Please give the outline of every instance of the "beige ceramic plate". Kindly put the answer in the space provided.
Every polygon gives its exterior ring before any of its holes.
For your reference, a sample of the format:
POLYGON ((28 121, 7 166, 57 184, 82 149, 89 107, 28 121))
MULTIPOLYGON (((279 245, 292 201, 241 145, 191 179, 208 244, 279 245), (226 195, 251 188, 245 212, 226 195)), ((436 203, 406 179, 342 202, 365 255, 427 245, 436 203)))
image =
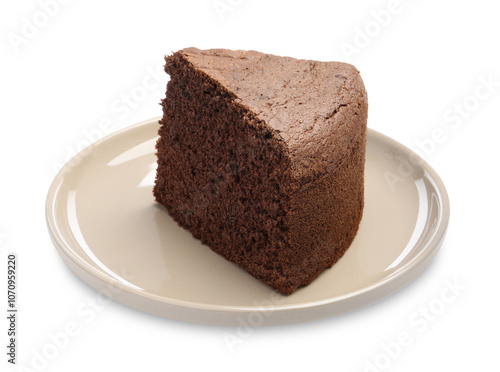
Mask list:
POLYGON ((224 325, 274 325, 301 322, 338 314, 368 305, 397 291, 414 279, 426 268, 443 242, 449 217, 449 203, 443 183, 433 169, 415 157, 411 151, 387 137, 372 130, 368 134, 366 170, 366 204, 360 229, 352 245, 338 263, 323 273, 309 285, 288 296, 279 295, 193 238, 189 232, 181 228, 170 218, 165 209, 154 202, 152 192, 155 173, 155 144, 158 126, 156 118, 113 134, 89 147, 67 164, 54 180, 48 194, 46 212, 49 232, 56 248, 68 266, 89 285, 119 302, 140 310, 169 318, 200 323, 224 325))

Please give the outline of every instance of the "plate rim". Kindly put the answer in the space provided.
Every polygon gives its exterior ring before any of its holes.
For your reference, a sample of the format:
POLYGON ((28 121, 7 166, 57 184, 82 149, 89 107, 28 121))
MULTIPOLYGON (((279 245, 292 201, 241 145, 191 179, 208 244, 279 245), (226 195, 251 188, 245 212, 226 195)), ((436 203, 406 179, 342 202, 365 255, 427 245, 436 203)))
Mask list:
MULTIPOLYGON (((387 291, 382 296, 378 296, 373 300, 335 314, 324 315, 320 317, 335 315, 367 306, 389 296, 404 287, 425 270, 443 243, 449 223, 450 213, 450 206, 448 194, 441 178, 428 162, 406 146, 387 136, 373 129, 368 128, 367 139, 371 137, 378 141, 384 142, 401 149, 407 154, 412 154, 419 159, 419 167, 425 170, 434 182, 434 186, 439 194, 439 225, 419 251, 419 254, 390 274, 367 286, 340 296, 294 304, 275 304, 269 307, 206 304, 172 298, 123 286, 122 283, 91 266, 75 252, 70 243, 65 240, 61 235, 57 226, 55 211, 55 203, 66 174, 75 166, 71 165, 72 161, 79 156, 85 157, 92 153, 94 148, 114 137, 139 128, 157 123, 162 117, 155 117, 118 130, 100 139, 78 153, 63 166, 54 178, 49 188, 45 205, 45 213, 47 226, 50 237, 59 254, 74 273, 90 286, 97 290, 97 286, 84 279, 85 273, 90 275, 99 281, 101 285, 116 287, 132 296, 167 305, 204 312, 210 312, 239 314, 253 312, 293 312, 312 308, 321 309, 361 298, 382 290, 387 287, 387 291)), ((121 301, 117 295, 114 300, 143 311, 155 313, 139 306, 121 301)), ((176 319, 192 322, 197 322, 191 319, 180 319, 176 319)), ((203 321, 204 324, 214 324, 211 322, 203 321)), ((168 317, 167 315, 155 314, 168 317)))

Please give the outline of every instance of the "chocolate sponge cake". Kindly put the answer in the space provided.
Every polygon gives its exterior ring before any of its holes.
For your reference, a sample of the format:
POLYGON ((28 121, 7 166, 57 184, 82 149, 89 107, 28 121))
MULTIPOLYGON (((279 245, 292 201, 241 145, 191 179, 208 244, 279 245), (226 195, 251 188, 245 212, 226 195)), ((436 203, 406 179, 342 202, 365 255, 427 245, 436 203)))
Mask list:
POLYGON ((344 253, 355 237, 363 213, 367 107, 367 98, 363 83, 357 70, 349 64, 295 59, 251 51, 209 50, 186 48, 166 57, 165 71, 170 75, 157 142, 158 164, 154 195, 176 221, 214 251, 281 293, 290 294, 300 287, 308 284, 326 268, 331 267, 344 253))

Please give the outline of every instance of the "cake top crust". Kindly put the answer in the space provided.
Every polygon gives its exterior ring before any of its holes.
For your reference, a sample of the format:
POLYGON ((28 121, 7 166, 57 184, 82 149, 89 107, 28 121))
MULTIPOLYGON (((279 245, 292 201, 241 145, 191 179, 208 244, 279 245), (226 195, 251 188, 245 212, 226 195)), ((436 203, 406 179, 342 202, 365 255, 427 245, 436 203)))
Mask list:
POLYGON ((234 98, 235 103, 243 105, 268 125, 275 135, 282 139, 289 151, 294 175, 304 183, 319 177, 325 173, 335 171, 349 151, 354 140, 366 130, 367 108, 367 95, 361 78, 357 69, 349 64, 338 62, 323 62, 279 56, 252 51, 218 49, 202 50, 195 48, 187 48, 177 52, 195 67, 220 83, 234 98))

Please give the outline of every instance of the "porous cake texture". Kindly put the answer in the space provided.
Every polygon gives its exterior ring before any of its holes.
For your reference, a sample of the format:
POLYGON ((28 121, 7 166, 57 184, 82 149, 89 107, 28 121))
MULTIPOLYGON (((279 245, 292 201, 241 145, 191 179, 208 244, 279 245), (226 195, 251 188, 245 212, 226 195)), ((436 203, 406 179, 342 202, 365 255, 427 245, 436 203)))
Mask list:
POLYGON ((221 49, 205 50, 187 48, 167 56, 165 70, 170 76, 163 108, 157 145, 158 164, 154 195, 176 221, 213 250, 279 292, 289 294, 308 284, 325 269, 332 266, 344 253, 354 239, 362 216, 364 200, 364 171, 367 124, 367 96, 359 73, 352 65, 335 62, 321 62, 283 57, 251 51, 234 51, 221 49))

